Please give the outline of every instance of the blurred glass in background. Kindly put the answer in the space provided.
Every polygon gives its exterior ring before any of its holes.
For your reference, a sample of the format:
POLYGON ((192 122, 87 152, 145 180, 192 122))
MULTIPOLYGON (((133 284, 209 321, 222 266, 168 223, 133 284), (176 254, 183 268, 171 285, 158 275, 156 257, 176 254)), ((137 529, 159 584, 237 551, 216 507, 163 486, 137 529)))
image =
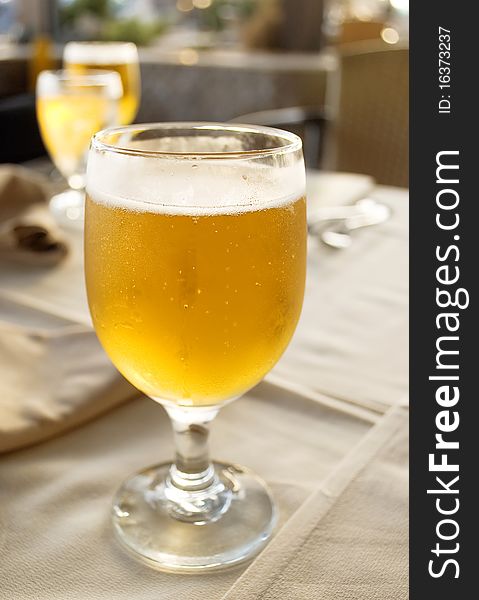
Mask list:
POLYGON ((92 136, 98 131, 106 127, 119 124, 119 107, 118 103, 122 96, 122 86, 119 74, 113 71, 85 69, 79 72, 69 70, 53 71, 41 71, 37 81, 36 99, 37 115, 42 137, 51 159, 68 183, 68 189, 52 197, 49 207, 61 223, 71 225, 83 223, 86 158, 92 136))
POLYGON ((118 122, 123 125, 130 124, 136 116, 140 100, 141 89, 138 52, 136 45, 130 42, 70 42, 65 46, 63 57, 65 67, 75 73, 82 74, 91 69, 103 69, 117 72, 121 78, 122 92, 119 109, 118 122))

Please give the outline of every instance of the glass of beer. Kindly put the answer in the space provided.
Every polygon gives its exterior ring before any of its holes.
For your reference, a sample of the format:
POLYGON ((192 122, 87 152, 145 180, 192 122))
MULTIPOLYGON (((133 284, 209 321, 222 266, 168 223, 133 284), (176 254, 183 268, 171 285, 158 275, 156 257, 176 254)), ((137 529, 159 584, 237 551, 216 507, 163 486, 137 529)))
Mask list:
POLYGON ((145 469, 126 480, 113 501, 113 523, 117 537, 128 550, 151 566, 168 571, 197 571, 230 566, 249 559, 262 549, 273 532, 277 513, 265 483, 245 467, 209 459, 207 430, 220 409, 257 384, 279 359, 289 343, 300 315, 304 293, 306 258, 306 221, 305 176, 301 142, 297 136, 277 129, 239 125, 171 123, 109 129, 94 135, 88 160, 85 235, 85 267, 89 307, 98 337, 116 367, 131 383, 166 409, 173 427, 176 450, 174 463, 163 463, 145 469))
POLYGON ((82 73, 88 69, 104 69, 118 72, 121 78, 123 88, 123 92, 119 108, 119 124, 124 125, 132 123, 136 115, 140 101, 141 89, 138 52, 135 44, 128 42, 71 42, 66 44, 63 56, 65 68, 77 73, 82 73))
POLYGON ((117 124, 118 101, 122 93, 121 81, 117 72, 91 71, 76 75, 66 71, 44 71, 38 76, 36 94, 36 107, 39 126, 44 143, 54 164, 69 184, 69 189, 52 197, 49 208, 62 223, 80 227, 83 222, 86 161, 89 146, 92 135, 107 126, 117 124))

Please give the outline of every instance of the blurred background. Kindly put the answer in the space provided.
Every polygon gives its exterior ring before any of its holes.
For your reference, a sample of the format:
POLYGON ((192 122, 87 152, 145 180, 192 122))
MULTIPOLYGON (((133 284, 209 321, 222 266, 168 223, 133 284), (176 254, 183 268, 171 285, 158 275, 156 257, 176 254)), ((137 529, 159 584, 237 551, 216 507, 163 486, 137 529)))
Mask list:
POLYGON ((197 120, 246 122, 277 126, 299 133, 304 139, 307 167, 372 175, 378 183, 405 187, 408 183, 408 0, 0 0, 0 131, 5 142, 0 145, 0 162, 24 162, 47 155, 37 125, 34 93, 37 76, 43 70, 61 67, 65 43, 72 41, 128 41, 138 45, 141 79, 141 98, 135 122, 197 120))

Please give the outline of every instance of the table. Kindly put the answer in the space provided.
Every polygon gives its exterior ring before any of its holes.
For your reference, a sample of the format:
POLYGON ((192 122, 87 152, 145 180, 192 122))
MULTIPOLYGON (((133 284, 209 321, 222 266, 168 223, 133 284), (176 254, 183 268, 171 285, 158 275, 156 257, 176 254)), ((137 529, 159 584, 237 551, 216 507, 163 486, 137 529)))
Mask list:
MULTIPOLYGON (((381 226, 358 232, 351 248, 339 252, 319 245, 315 239, 309 240, 307 289, 302 317, 292 344, 269 376, 242 399, 224 408, 211 431, 214 456, 248 465, 269 482, 280 509, 280 523, 275 539, 250 566, 203 576, 174 576, 153 571, 127 557, 112 539, 108 510, 111 496, 121 480, 132 470, 172 457, 170 427, 162 409, 146 398, 136 399, 60 437, 0 458, 3 515, 0 519, 0 589, 6 598, 197 599, 357 598, 407 599, 407 397, 408 203, 406 190, 378 187, 371 190, 371 196, 390 205, 393 217, 381 226)), ((44 275, 0 267, 0 298, 19 301, 76 323, 90 324, 82 289, 81 240, 77 236, 69 262, 44 275)), ((311 172, 308 183, 312 190, 321 176, 311 172)))

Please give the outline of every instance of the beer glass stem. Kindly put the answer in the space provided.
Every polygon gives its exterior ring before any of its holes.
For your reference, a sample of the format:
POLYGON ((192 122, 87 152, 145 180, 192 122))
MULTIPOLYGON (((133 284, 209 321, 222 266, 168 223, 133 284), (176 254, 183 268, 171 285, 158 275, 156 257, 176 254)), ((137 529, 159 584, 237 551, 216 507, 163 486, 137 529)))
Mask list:
POLYGON ((215 521, 227 510, 231 501, 232 492, 226 481, 221 481, 210 459, 208 440, 210 423, 216 416, 219 408, 191 408, 165 407, 172 422, 176 452, 175 461, 171 466, 165 484, 164 493, 170 503, 170 513, 177 519, 198 524, 215 521))

